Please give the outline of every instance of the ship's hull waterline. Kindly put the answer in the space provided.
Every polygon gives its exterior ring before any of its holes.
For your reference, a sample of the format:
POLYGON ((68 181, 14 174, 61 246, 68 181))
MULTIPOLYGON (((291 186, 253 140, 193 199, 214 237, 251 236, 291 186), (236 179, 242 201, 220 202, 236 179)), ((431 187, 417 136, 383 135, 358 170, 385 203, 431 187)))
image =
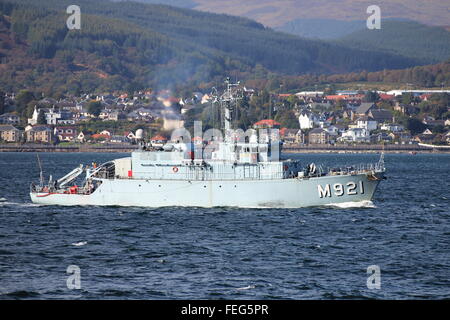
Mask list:
POLYGON ((314 177, 302 179, 246 180, 215 180, 203 181, 169 180, 108 179, 103 180, 101 185, 90 195, 77 194, 45 193, 30 193, 31 198, 34 203, 48 205, 77 206, 83 205, 106 206, 164 207, 169 206, 200 207, 232 207, 255 208, 294 208, 337 204, 341 203, 371 201, 379 181, 383 178, 383 173, 377 173, 375 177, 362 172, 361 174, 314 177))

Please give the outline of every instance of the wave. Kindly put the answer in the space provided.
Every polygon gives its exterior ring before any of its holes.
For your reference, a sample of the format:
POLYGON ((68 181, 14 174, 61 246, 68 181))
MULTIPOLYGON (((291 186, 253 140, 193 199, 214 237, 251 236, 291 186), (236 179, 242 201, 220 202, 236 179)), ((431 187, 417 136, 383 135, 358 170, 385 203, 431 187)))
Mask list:
POLYGON ((249 286, 238 288, 235 289, 237 290, 247 290, 255 288, 255 286, 253 285, 249 285, 249 286))
POLYGON ((82 241, 78 242, 72 243, 73 246, 83 246, 87 244, 87 241, 82 241))
POLYGON ((377 208, 373 202, 369 200, 363 200, 365 201, 350 202, 336 203, 328 204, 325 206, 328 206, 340 208, 377 208))
POLYGON ((28 203, 14 202, 4 201, 0 201, 0 206, 11 206, 28 207, 40 207, 45 206, 44 204, 28 203))

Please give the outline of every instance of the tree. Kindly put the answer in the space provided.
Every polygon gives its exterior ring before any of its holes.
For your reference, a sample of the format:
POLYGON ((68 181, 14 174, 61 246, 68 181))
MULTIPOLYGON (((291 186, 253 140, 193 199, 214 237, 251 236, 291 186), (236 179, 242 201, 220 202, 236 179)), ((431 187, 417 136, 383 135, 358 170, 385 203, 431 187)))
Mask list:
POLYGON ((46 114, 42 111, 44 110, 40 110, 38 114, 37 123, 38 124, 42 125, 47 123, 45 115, 46 114))
POLYGON ((4 92, 0 90, 0 114, 3 114, 5 111, 5 94, 4 92))
POLYGON ((410 129, 411 134, 414 135, 421 133, 427 128, 427 126, 419 120, 415 118, 408 118, 406 122, 406 127, 409 131, 410 129))
POLYGON ((374 103, 378 101, 380 98, 377 92, 375 91, 367 91, 363 99, 364 102, 370 102, 374 103))
POLYGON ((410 104, 414 101, 414 96, 410 93, 403 93, 401 96, 401 103, 409 105, 410 104))
POLYGON ((87 106, 87 110, 88 112, 96 117, 98 117, 99 116, 102 109, 102 106, 100 101, 90 101, 87 106))
POLYGON ((16 101, 17 111, 21 112, 22 110, 26 108, 27 104, 33 100, 34 100, 34 96, 32 92, 28 90, 21 90, 17 95, 15 101, 16 101))

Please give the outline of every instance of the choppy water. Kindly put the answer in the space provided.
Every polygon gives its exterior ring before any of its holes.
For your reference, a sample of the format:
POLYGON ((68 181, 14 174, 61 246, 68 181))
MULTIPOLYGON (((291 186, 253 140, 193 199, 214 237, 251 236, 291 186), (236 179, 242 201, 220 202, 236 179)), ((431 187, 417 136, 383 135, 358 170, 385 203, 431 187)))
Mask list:
MULTIPOLYGON (((372 205, 365 208, 306 208, 302 209, 170 208, 159 209, 37 206, 30 203, 28 191, 30 181, 39 179, 35 154, 19 153, 0 153, 0 198, 5 198, 0 204, 0 299, 26 298, 41 299, 55 298, 110 299, 319 299, 375 298, 390 299, 425 298, 450 298, 450 155, 386 155, 387 181, 382 182, 372 205), (367 289, 368 265, 379 265, 381 272, 381 289, 367 289), (81 272, 80 290, 67 289, 68 265, 77 265, 81 272)), ((122 156, 118 154, 54 154, 41 154, 45 172, 59 177, 80 163, 101 162, 122 156)), ((318 154, 314 155, 290 155, 311 162, 329 164, 352 164, 377 161, 377 155, 318 154)))

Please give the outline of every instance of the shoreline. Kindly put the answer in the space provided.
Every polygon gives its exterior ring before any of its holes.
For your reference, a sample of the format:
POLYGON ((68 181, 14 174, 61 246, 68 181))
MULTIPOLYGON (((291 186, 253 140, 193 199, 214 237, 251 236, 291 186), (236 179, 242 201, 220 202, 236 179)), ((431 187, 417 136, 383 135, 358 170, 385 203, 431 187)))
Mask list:
MULTIPOLYGON (((355 145, 351 146, 283 146, 283 153, 340 153, 344 154, 359 153, 378 153, 382 152, 389 153, 407 154, 420 153, 433 153, 450 154, 450 149, 435 147, 437 148, 424 147, 416 145, 385 145, 384 147, 381 145, 355 145)), ((87 145, 73 146, 33 145, 28 144, 26 145, 0 145, 0 152, 45 152, 92 153, 129 153, 137 149, 137 145, 116 145, 94 146, 87 145)))

